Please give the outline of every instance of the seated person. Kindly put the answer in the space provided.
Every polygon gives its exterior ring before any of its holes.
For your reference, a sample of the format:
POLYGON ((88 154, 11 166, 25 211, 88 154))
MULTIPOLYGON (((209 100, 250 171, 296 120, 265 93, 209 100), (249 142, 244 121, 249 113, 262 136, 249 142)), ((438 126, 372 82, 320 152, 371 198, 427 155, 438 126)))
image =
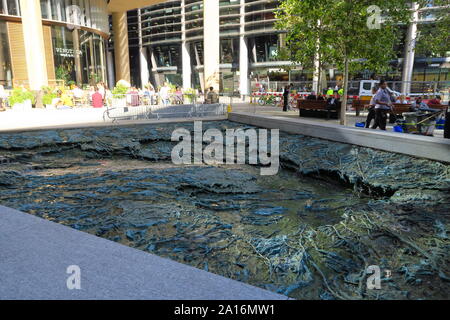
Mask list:
POLYGON ((432 112, 439 112, 440 110, 431 108, 423 101, 422 97, 418 97, 412 104, 411 109, 415 112, 419 111, 432 112))
POLYGON ((326 108, 328 112, 327 115, 327 119, 330 119, 330 116, 331 110, 339 110, 341 106, 341 103, 339 95, 336 93, 334 96, 327 99, 327 104, 326 108))
POLYGON ((309 100, 316 101, 317 99, 316 93, 314 91, 308 96, 307 96, 306 100, 309 100))
POLYGON ((175 95, 175 104, 180 105, 182 105, 184 103, 184 99, 182 90, 177 85, 175 95))
POLYGON ((441 98, 440 96, 436 96, 435 98, 430 100, 428 103, 429 107, 431 105, 441 105, 441 98))
POLYGON ((73 97, 76 99, 82 99, 84 95, 83 89, 82 91, 77 85, 75 85, 73 91, 72 89, 73 94, 73 97))
POLYGON ((399 96, 395 103, 398 104, 409 104, 409 103, 406 99, 405 95, 401 95, 400 98, 399 96))
POLYGON ((95 87, 95 92, 92 96, 92 106, 95 108, 103 108, 103 98, 100 92, 98 87, 95 87))
POLYGON ((129 98, 129 104, 134 107, 140 106, 138 105, 140 104, 139 97, 139 92, 136 87, 132 87, 128 92, 129 98))
POLYGON ((317 101, 325 101, 325 97, 321 94, 319 94, 317 98, 317 101))
POLYGON ((213 87, 210 87, 210 91, 207 93, 205 101, 206 104, 214 104, 219 103, 219 97, 217 93, 215 92, 213 87))
POLYGON ((58 90, 57 93, 57 99, 55 99, 57 109, 71 109, 73 106, 73 102, 71 98, 60 90, 58 90))

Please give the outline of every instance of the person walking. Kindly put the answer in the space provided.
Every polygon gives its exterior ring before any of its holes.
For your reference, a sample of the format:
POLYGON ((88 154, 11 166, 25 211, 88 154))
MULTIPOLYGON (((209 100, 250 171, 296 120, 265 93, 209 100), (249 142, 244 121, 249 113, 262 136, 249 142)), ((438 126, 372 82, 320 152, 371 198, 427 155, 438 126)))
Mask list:
POLYGON ((446 111, 445 117, 444 134, 444 138, 446 139, 450 139, 450 101, 449 99, 448 107, 446 111))
POLYGON ((365 124, 365 128, 370 128, 371 122, 375 119, 376 113, 375 108, 376 104, 375 100, 374 100, 378 90, 376 87, 373 87, 372 89, 372 93, 373 97, 371 98, 368 110, 368 115, 365 124))
POLYGON ((283 112, 287 112, 289 108, 289 104, 290 88, 291 90, 290 85, 287 85, 284 90, 283 95, 284 102, 283 105, 283 112))
POLYGON ((380 80, 380 88, 376 94, 374 98, 375 106, 375 123, 372 129, 376 129, 379 127, 381 130, 386 131, 387 119, 387 115, 390 110, 392 110, 393 105, 392 104, 391 94, 387 88, 387 84, 385 80, 380 80))

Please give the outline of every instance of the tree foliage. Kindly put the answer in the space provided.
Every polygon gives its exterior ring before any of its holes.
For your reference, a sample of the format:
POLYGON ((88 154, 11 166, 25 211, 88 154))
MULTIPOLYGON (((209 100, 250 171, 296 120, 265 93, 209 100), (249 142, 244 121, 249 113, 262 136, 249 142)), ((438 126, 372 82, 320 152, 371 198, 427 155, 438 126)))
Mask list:
POLYGON ((278 23, 278 28, 287 30, 287 42, 292 60, 307 67, 311 66, 314 56, 318 50, 322 60, 327 64, 334 65, 343 71, 345 58, 350 59, 350 70, 358 70, 362 67, 376 71, 385 71, 390 60, 396 57, 395 47, 401 40, 401 34, 397 24, 406 23, 410 19, 409 6, 410 1, 397 0, 283 0, 277 13, 278 23), (385 18, 378 29, 376 25, 378 11, 368 9, 376 7, 380 8, 379 16, 385 18))
POLYGON ((450 0, 433 0, 433 6, 438 9, 426 10, 429 5, 430 1, 424 1, 419 2, 420 8, 420 18, 425 21, 429 21, 430 22, 425 22, 419 25, 418 29, 419 33, 416 42, 416 50, 419 55, 431 57, 441 57, 450 56, 450 0))
MULTIPOLYGON (((348 74, 358 70, 367 69, 377 72, 386 72, 389 68, 389 62, 398 57, 398 47, 404 40, 402 36, 402 27, 408 26, 412 18, 411 5, 413 1, 397 0, 282 0, 277 15, 278 21, 277 28, 287 31, 286 40, 290 58, 293 62, 299 63, 307 68, 313 65, 315 55, 319 55, 322 65, 333 65, 344 72, 344 86, 347 94, 348 74)), ((439 39, 448 38, 448 17, 442 9, 438 14, 439 19, 435 24, 439 24, 439 39)), ((426 45, 426 47, 442 52, 443 41, 432 38, 433 47, 426 45)), ((422 9, 429 5, 429 0, 416 1, 422 9)), ((433 5, 446 5, 450 0, 435 0, 433 5)), ((343 100, 346 106, 346 93, 343 100)), ((434 34, 431 27, 427 29, 434 34)), ((342 116, 345 120, 345 109, 342 116)), ((426 42, 430 43, 428 37, 426 42)))

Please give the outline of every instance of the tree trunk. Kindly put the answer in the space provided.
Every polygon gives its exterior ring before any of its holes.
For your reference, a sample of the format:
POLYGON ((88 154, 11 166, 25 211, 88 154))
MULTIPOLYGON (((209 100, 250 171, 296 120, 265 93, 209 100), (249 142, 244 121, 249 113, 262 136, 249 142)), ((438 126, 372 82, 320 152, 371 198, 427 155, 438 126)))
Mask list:
POLYGON ((344 89, 344 96, 342 100, 341 112, 340 123, 342 125, 347 125, 346 110, 347 112, 348 91, 349 73, 349 61, 347 55, 345 58, 344 80, 344 85, 343 83, 344 89))

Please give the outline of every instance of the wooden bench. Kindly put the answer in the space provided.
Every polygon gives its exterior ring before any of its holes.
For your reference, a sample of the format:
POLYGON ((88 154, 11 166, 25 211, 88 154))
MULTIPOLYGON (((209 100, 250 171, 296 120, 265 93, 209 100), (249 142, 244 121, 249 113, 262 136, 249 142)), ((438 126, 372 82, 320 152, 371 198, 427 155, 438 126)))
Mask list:
MULTIPOLYGON (((394 104, 394 111, 395 115, 400 115, 400 116, 404 113, 408 112, 412 112, 412 105, 410 104, 394 104)), ((449 106, 442 105, 430 105, 428 106, 432 109, 440 110, 444 110, 449 106)))
POLYGON ((398 116, 402 116, 403 113, 411 112, 411 109, 412 105, 410 104, 399 104, 395 103, 394 105, 393 103, 394 109, 394 114, 398 116))
POLYGON ((325 118, 340 119, 340 108, 328 110, 327 107, 328 104, 327 101, 307 100, 301 99, 303 100, 298 100, 298 105, 300 117, 314 117, 325 118))
POLYGON ((447 109, 450 106, 446 105, 441 105, 443 104, 438 105, 428 104, 428 106, 432 109, 438 109, 443 111, 447 109))

